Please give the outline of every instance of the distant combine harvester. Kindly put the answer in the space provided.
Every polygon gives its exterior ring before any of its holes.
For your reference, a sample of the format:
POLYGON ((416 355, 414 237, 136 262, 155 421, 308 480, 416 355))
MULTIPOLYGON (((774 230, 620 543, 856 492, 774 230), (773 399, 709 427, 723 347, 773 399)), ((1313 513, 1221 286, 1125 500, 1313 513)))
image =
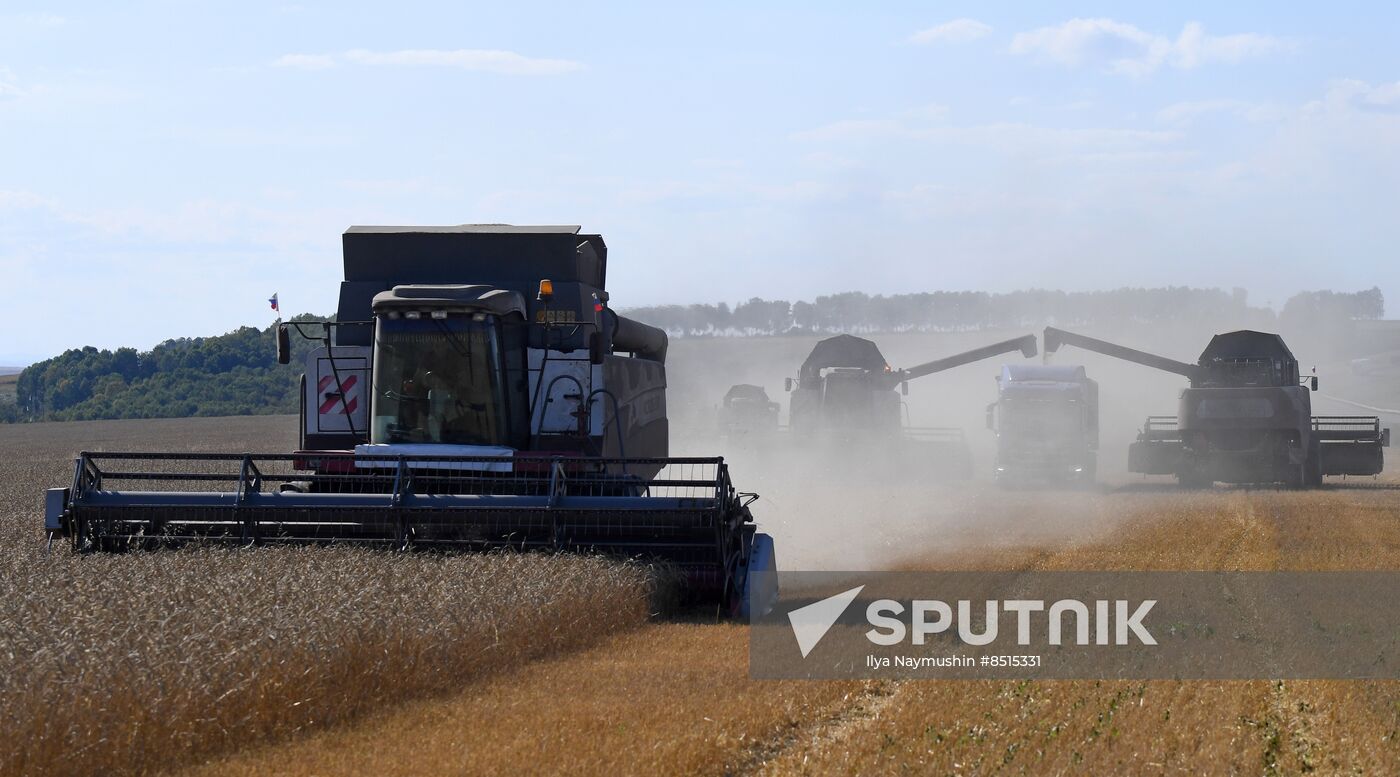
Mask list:
POLYGON ((1046 353, 1053 353, 1066 344, 1186 377, 1190 386, 1181 392, 1177 416, 1150 416, 1129 451, 1129 471, 1154 475, 1174 475, 1183 486, 1203 487, 1216 483, 1283 483, 1296 488, 1321 486, 1324 476, 1380 474, 1384 466, 1383 448, 1389 446, 1390 430, 1381 427, 1378 416, 1313 416, 1310 393, 1318 388, 1317 376, 1301 376, 1298 361, 1278 334, 1244 330, 1215 335, 1194 365, 1051 327, 1044 331, 1046 353))

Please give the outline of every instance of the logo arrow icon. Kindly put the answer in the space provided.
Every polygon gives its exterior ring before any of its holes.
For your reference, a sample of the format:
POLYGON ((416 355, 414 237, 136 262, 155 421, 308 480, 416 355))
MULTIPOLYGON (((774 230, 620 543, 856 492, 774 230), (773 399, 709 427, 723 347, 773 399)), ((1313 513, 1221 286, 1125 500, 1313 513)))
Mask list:
POLYGON ((802 656, 805 659, 835 623, 865 586, 857 587, 791 611, 788 616, 802 656))

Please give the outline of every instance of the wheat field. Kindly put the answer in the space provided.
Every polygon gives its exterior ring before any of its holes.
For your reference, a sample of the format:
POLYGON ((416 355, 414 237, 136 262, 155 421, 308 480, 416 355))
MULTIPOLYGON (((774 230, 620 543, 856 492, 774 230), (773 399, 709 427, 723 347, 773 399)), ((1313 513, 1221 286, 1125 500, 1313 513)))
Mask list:
MULTIPOLYGON (((1400 768, 1400 683, 1372 681, 924 681, 840 682, 756 681, 747 676, 747 634, 742 626, 659 623, 616 636, 589 650, 536 662, 525 672, 476 685, 454 696, 407 705, 274 747, 233 754, 194 770, 197 775, 336 774, 503 773, 524 765, 544 771, 574 774, 663 773, 740 774, 1388 774, 1400 768)), ((1088 531, 1074 532, 1066 525, 1015 532, 1047 497, 1031 493, 991 494, 978 517, 983 529, 1023 537, 1023 541, 973 549, 960 542, 908 553, 895 567, 914 569, 1107 570, 1385 570, 1400 564, 1400 509, 1388 484, 1365 488, 1305 492, 1225 490, 1184 495, 1155 489, 1060 495, 1056 515, 1076 512, 1091 516, 1088 531)))
MULTIPOLYGON (((0 428, 4 449, 26 451, 3 464, 3 581, 0 707, 9 736, 0 749, 3 773, 363 774, 492 773, 647 774, 1383 774, 1400 772, 1400 683, 1363 681, 920 681, 844 682, 759 681, 748 678, 745 626, 649 615, 654 582, 637 567, 584 558, 407 556, 321 549, 216 550, 103 557, 43 556, 37 489, 62 480, 66 457, 88 438, 113 449, 139 437, 180 449, 278 449, 281 419, 210 420, 0 428)), ((810 503, 778 490, 757 505, 760 520, 776 515, 779 554, 848 536, 897 569, 1072 570, 1394 570, 1400 563, 1400 502, 1393 479, 1328 486, 1313 492, 1224 489, 1188 493, 1133 482, 1082 492, 1003 492, 975 485, 922 486, 907 494, 890 483, 842 502, 810 484, 810 503)))
POLYGON ((319 548, 204 549, 80 557, 61 547, 46 555, 41 535, 41 488, 64 483, 76 445, 196 450, 212 444, 274 450, 290 419, 249 419, 0 426, 0 448, 9 454, 0 466, 0 707, 0 774, 143 774, 347 720, 400 701, 458 690, 473 680, 558 652, 585 647, 613 632, 640 626, 651 613, 653 584, 647 568, 592 558, 510 554, 450 556, 319 548))

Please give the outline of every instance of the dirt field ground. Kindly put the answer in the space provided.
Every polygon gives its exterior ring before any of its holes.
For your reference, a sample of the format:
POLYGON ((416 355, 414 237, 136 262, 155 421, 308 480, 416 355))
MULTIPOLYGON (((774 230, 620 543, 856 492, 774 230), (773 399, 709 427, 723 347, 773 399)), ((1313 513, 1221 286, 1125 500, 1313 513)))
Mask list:
MULTIPOLYGON (((633 576, 587 567, 516 568, 510 579, 565 590, 506 599, 525 613, 487 643, 473 642, 482 599, 472 580, 493 570, 465 559, 460 566, 372 554, 166 554, 96 559, 41 555, 39 490, 65 481, 68 456, 82 448, 286 450, 291 444, 291 419, 251 418, 1 427, 0 514, 3 691, 5 773, 131 773, 184 768, 196 774, 647 773, 774 774, 879 773, 1059 773, 1379 774, 1400 772, 1400 684, 1389 682, 772 682, 747 679, 747 629, 736 624, 646 619, 646 587, 633 576), (345 658, 365 634, 384 653, 403 635, 425 635, 408 662, 345 658), (245 700, 225 705, 197 686, 223 677, 216 658, 248 650, 231 687, 245 700), (317 714, 295 714, 306 688, 319 689, 317 714), (276 694, 249 680, 263 673, 283 684, 276 694), (505 658, 483 661, 482 644, 498 645, 505 658), (317 682, 287 686, 293 666, 317 682)), ((1095 491, 1006 492, 975 483, 822 482, 737 457, 739 483, 765 492, 756 509, 788 568, 1031 569, 1396 569, 1400 562, 1400 494, 1393 478, 1303 492, 1229 489, 1190 493, 1121 480, 1095 491)))

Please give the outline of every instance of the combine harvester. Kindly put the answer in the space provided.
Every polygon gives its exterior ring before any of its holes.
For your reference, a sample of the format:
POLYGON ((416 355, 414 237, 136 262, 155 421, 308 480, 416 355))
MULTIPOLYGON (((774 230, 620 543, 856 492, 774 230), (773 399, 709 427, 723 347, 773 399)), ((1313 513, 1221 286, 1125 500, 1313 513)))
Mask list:
POLYGON ((1004 365, 998 379, 998 400, 987 407, 986 426, 996 434, 996 460, 994 476, 997 483, 1007 485, 1041 482, 1089 484, 1096 479, 1099 436, 1098 384, 1087 376, 1084 367, 1063 365, 1004 365))
POLYGON ((662 561, 683 571, 690 599, 718 603, 740 617, 765 611, 776 598, 775 575, 750 573, 776 569, 772 539, 756 531, 748 505, 757 497, 737 491, 721 458, 667 458, 666 333, 615 314, 607 305, 605 241, 573 227, 449 226, 445 227, 353 227, 343 235, 344 273, 336 322, 287 322, 278 328, 278 361, 290 362, 292 333, 322 343, 305 357, 300 449, 293 454, 82 453, 70 486, 48 491, 46 527, 81 551, 160 547, 192 541, 370 543, 398 548, 569 550, 662 561))
POLYGON ((735 384, 726 392, 719 409, 717 425, 721 436, 732 441, 742 442, 757 439, 767 439, 778 432, 780 405, 770 399, 764 388, 751 384, 735 384))
POLYGON ((1153 475, 1174 475, 1184 487, 1207 487, 1215 483, 1284 483, 1293 487, 1317 487, 1327 475, 1377 475, 1383 470, 1383 448, 1389 446, 1389 429, 1382 429, 1378 416, 1312 416, 1310 390, 1318 390, 1317 376, 1301 377, 1298 362, 1279 335, 1246 330, 1215 335, 1195 364, 1186 363, 1047 326, 1044 332, 1046 354, 1055 352, 1063 345, 1070 345, 1186 377, 1191 385, 1180 393, 1178 416, 1150 416, 1129 451, 1129 471, 1153 475))
POLYGON ((961 428, 919 427, 909 426, 901 395, 908 395, 908 381, 1017 350, 1029 359, 1037 354, 1037 343, 1033 334, 974 349, 906 369, 892 369, 874 341, 842 334, 818 342, 801 367, 797 380, 787 379, 784 386, 791 394, 789 420, 790 432, 800 439, 828 438, 845 446, 871 442, 881 449, 892 440, 915 444, 924 449, 916 456, 900 455, 900 460, 908 462, 933 458, 954 463, 948 470, 960 474, 971 474, 971 455, 961 428))

